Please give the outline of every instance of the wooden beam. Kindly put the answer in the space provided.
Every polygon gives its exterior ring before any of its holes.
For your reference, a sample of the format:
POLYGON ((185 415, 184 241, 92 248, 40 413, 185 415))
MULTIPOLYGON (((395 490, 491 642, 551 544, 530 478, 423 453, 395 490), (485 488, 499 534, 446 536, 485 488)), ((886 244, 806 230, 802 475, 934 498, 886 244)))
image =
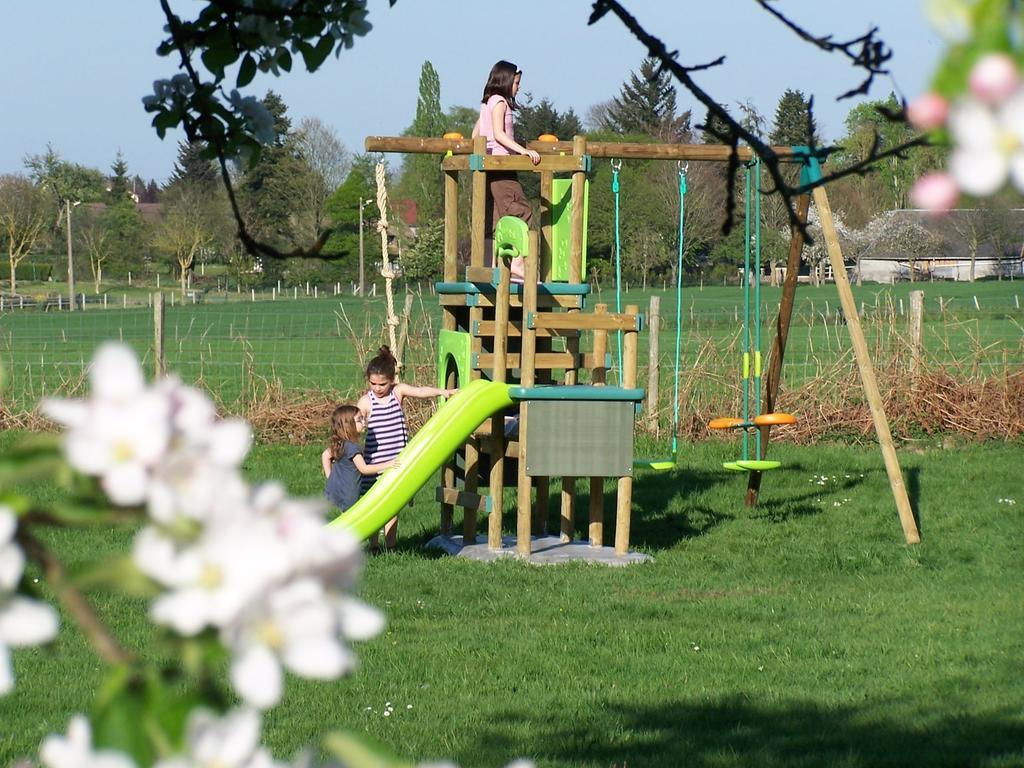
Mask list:
MULTIPOLYGON (((535 370, 553 370, 557 369, 572 370, 583 367, 588 368, 596 367, 596 361, 592 354, 586 354, 566 352, 538 352, 535 356, 535 370)), ((494 354, 484 352, 475 356, 476 367, 482 370, 493 369, 494 365, 494 354)), ((510 353, 505 356, 508 370, 520 368, 521 358, 518 353, 510 353)))
POLYGON ((635 331, 639 330, 640 321, 639 316, 634 315, 607 313, 602 314, 566 313, 543 313, 539 312, 530 315, 530 326, 537 329, 554 330, 594 330, 617 331, 635 331))
MULTIPOLYGON (((633 479, 631 475, 618 478, 616 500, 616 521, 614 546, 616 555, 628 554, 631 522, 633 479)), ((626 388, 635 388, 637 381, 638 349, 638 332, 626 332, 623 339, 623 356, 622 385, 626 388)), ((628 314, 638 314, 639 308, 635 305, 627 305, 625 309, 628 314)))
POLYGON ((920 543, 920 536, 909 500, 874 370, 847 274, 825 187, 819 186, 813 192, 833 273, 869 407, 882 453, 891 488, 907 544, 920 543))
MULTIPOLYGON (((585 157, 554 155, 543 156, 539 164, 533 164, 529 157, 522 155, 481 155, 483 171, 510 171, 562 173, 569 172, 586 171, 588 162, 585 157)), ((445 157, 441 163, 441 168, 445 171, 465 171, 470 170, 470 156, 459 156, 445 157)))
MULTIPOLYGON (((439 301, 442 306, 474 306, 478 308, 489 308, 494 306, 494 302, 490 295, 486 293, 472 294, 443 294, 439 295, 439 301), (467 296, 472 296, 472 301, 467 301, 467 296)), ((538 297, 538 306, 543 308, 560 307, 568 309, 579 309, 582 303, 582 297, 577 295, 556 295, 540 293, 538 297)), ((519 308, 523 306, 522 297, 517 294, 512 294, 509 305, 514 308, 519 308)))
MULTIPOLYGON (((743 162, 751 160, 755 154, 750 148, 741 146, 734 149, 728 145, 714 144, 687 144, 608 142, 588 142, 588 155, 602 158, 619 157, 629 159, 666 159, 704 161, 726 161, 733 153, 743 162)), ((370 136, 365 139, 364 145, 366 152, 387 152, 446 155, 450 152, 454 157, 485 153, 476 151, 470 139, 453 140, 437 138, 370 136)), ((548 142, 532 141, 526 145, 544 155, 571 155, 573 149, 571 141, 548 142)), ((794 155, 791 146, 773 146, 770 150, 781 160, 800 162, 801 158, 794 155)), ((526 170, 543 170, 531 164, 526 170)))
POLYGON ((459 507, 465 509, 471 509, 477 512, 488 512, 490 508, 490 501, 489 497, 448 487, 443 488, 439 487, 435 489, 435 500, 446 505, 459 507))
MULTIPOLYGON (((517 551, 522 555, 530 555, 532 547, 531 536, 534 510, 532 504, 532 479, 527 473, 528 407, 524 404, 520 409, 517 460, 517 551)), ((529 231, 528 250, 524 266, 524 301, 526 313, 536 311, 540 255, 539 234, 536 229, 529 231)), ((535 331, 527 327, 522 330, 520 384, 525 387, 533 387, 536 380, 536 358, 537 336, 535 331)))
MULTIPOLYGON (((474 266, 483 266, 485 261, 485 240, 487 233, 485 232, 486 212, 488 201, 487 179, 485 173, 481 171, 474 171, 471 175, 472 182, 471 235, 471 250, 470 263, 474 266)), ((479 135, 474 141, 474 150, 484 153, 486 146, 486 139, 479 135)))
MULTIPOLYGON (((570 338, 578 336, 579 331, 571 329, 555 329, 537 328, 533 330, 537 337, 550 338, 570 338)), ((484 320, 473 324, 470 332, 474 335, 484 338, 493 336, 495 332, 495 321, 484 320)), ((507 332, 509 337, 520 337, 522 333, 522 322, 515 320, 508 323, 507 332)))

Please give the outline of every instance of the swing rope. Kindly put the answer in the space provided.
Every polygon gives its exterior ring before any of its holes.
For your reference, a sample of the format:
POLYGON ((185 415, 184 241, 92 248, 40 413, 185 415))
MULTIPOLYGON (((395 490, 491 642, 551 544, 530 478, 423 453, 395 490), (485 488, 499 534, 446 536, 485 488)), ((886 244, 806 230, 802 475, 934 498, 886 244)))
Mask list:
MULTIPOLYGON (((682 281, 685 246, 685 196, 687 191, 686 174, 688 166, 677 161, 679 185, 678 247, 676 269, 676 328, 674 350, 673 418, 672 425, 671 458, 662 460, 636 460, 634 464, 657 470, 668 469, 674 466, 678 451, 678 438, 680 419, 680 400, 679 381, 681 354, 682 296, 682 281)), ((612 189, 614 200, 615 265, 616 275, 616 312, 621 313, 622 303, 620 216, 620 189, 619 172, 621 168, 621 160, 615 159, 611 160, 612 175, 612 189)), ((617 332, 619 377, 621 381, 623 363, 622 348, 622 331, 617 332)))
POLYGON ((386 168, 382 160, 376 164, 375 175, 377 191, 376 201, 380 214, 377 225, 377 229, 381 237, 382 257, 380 273, 385 280, 388 336, 391 350, 396 356, 396 367, 399 372, 402 367, 402 361, 397 358, 401 351, 397 349, 396 332, 399 321, 394 311, 393 281, 395 273, 389 258, 388 249, 388 221, 387 217, 388 201, 386 186, 386 168))
POLYGON ((674 381, 672 447, 671 451, 674 459, 678 452, 678 436, 680 419, 679 388, 681 349, 682 295, 682 282, 685 235, 685 195, 687 191, 686 174, 688 166, 683 166, 681 162, 677 162, 679 182, 678 254, 676 268, 676 327, 674 361, 674 381))

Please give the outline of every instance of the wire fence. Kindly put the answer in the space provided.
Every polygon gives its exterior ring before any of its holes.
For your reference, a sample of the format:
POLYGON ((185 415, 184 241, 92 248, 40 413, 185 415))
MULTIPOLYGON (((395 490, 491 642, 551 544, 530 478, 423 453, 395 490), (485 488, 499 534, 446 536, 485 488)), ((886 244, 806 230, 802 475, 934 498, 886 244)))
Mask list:
MULTIPOLYGON (((266 383, 291 392, 350 393, 362 386, 366 362, 387 339, 384 298, 351 296, 348 290, 332 290, 327 297, 314 289, 269 295, 229 296, 184 303, 166 297, 163 346, 168 371, 209 390, 229 411, 266 383)), ((1024 370, 1024 317, 1016 284, 985 283, 974 286, 926 286, 922 331, 918 340, 910 337, 909 290, 867 288, 857 290, 858 311, 876 364, 898 376, 910 376, 909 362, 916 344, 920 358, 962 374, 981 377, 1012 374, 1024 370)), ((22 307, 7 302, 0 316, 0 362, 5 376, 4 406, 7 411, 30 411, 41 397, 79 391, 95 347, 104 340, 117 339, 133 347, 150 371, 156 367, 153 297, 138 296, 136 307, 118 306, 108 299, 106 309, 87 301, 85 310, 68 311, 67 305, 22 307)), ((681 353, 679 362, 684 410, 699 401, 727 408, 739 390, 742 328, 738 289, 685 289, 681 309, 681 353)), ((833 288, 799 291, 785 359, 783 385, 792 390, 811 383, 828 391, 835 376, 857 376, 854 366, 836 367, 852 360, 849 337, 833 288)), ((408 381, 433 382, 441 311, 429 287, 412 288, 396 298, 399 314, 408 306, 403 347, 408 381)), ((675 372, 674 346, 676 306, 673 291, 654 291, 661 299, 660 367, 664 394, 675 372)), ((763 308, 762 347, 766 356, 773 340, 778 297, 767 290, 763 308)), ((646 313, 651 292, 628 291, 623 301, 638 304, 646 313)), ((641 381, 646 381, 648 359, 647 334, 641 334, 641 381)), ((614 295, 594 293, 587 302, 614 304, 614 295)), ((664 402, 649 407, 665 410, 664 402)))

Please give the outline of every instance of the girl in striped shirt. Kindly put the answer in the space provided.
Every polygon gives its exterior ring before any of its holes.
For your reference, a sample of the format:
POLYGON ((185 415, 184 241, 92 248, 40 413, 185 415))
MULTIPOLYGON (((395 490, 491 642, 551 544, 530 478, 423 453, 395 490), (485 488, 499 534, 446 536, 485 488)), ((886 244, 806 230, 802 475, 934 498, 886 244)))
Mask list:
MULTIPOLYGON (((453 395, 455 390, 414 386, 396 381, 397 360, 387 346, 382 346, 377 354, 368 364, 366 373, 369 390, 359 399, 357 406, 363 414, 366 421, 366 434, 364 451, 367 463, 373 465, 393 460, 408 441, 408 433, 402 404, 405 397, 426 398, 453 395)), ((387 522, 384 528, 386 549, 394 549, 397 541, 397 516, 387 522)), ((378 475, 363 475, 361 493, 365 494, 377 479, 378 475)), ((378 535, 374 535, 370 542, 371 549, 378 548, 378 535)))

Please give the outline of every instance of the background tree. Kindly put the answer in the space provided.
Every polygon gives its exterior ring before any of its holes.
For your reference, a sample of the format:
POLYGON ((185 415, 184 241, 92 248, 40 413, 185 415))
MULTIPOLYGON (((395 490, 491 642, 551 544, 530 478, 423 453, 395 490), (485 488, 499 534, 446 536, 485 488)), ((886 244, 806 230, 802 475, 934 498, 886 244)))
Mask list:
POLYGON ((295 141, 299 157, 307 170, 297 180, 297 190, 299 194, 296 229, 296 236, 306 241, 316 241, 328 226, 326 207, 327 199, 343 182, 351 167, 351 156, 333 129, 318 118, 312 117, 302 119, 295 134, 295 141))
POLYGON ((111 173, 107 195, 107 202, 111 204, 117 203, 125 199, 131 199, 134 203, 132 184, 128 172, 128 165, 121 151, 118 150, 115 160, 111 167, 111 173))
POLYGON ((348 280, 358 276, 360 201, 364 202, 363 218, 364 236, 364 256, 367 269, 373 275, 374 264, 381 261, 380 239, 375 226, 378 215, 376 206, 375 161, 370 155, 358 154, 353 157, 351 170, 345 181, 327 201, 327 211, 332 228, 332 234, 325 244, 322 253, 336 265, 336 270, 348 280))
MULTIPOLYGON (((907 143, 915 137, 913 129, 897 117, 901 113, 902 105, 891 92, 888 99, 864 102, 851 109, 846 118, 846 134, 840 142, 841 148, 833 160, 839 169, 867 162, 880 151, 888 151, 907 143)), ((860 184, 853 178, 850 182, 856 190, 870 201, 872 214, 885 210, 907 208, 911 184, 920 175, 941 165, 941 154, 936 148, 920 146, 888 156, 869 165, 878 174, 860 177, 860 184)))
POLYGON ((644 58, 638 72, 631 73, 627 81, 622 85, 619 96, 613 98, 607 116, 609 125, 615 132, 623 135, 640 134, 656 137, 664 141, 674 142, 687 141, 690 134, 690 114, 688 110, 677 116, 676 93, 670 72, 660 70, 657 61, 651 58, 644 58))
POLYGON ((106 208, 102 215, 102 227, 108 254, 107 263, 110 271, 123 276, 128 272, 139 272, 144 269, 148 260, 146 250, 148 238, 148 227, 133 200, 127 198, 106 208))
MULTIPOLYGON (((421 223, 429 222, 443 214, 442 173, 437 157, 429 155, 410 154, 404 158, 401 176, 397 190, 399 198, 409 198, 415 202, 417 211, 417 221, 421 223)), ((421 69, 415 118, 405 135, 428 137, 440 137, 446 130, 446 120, 441 109, 439 76, 430 61, 425 61, 421 69)))
POLYGON ((13 295, 17 289, 17 265, 29 255, 43 236, 54 212, 51 198, 28 178, 18 175, 0 175, 0 240, 6 249, 10 271, 10 290, 13 295))
POLYGON ((564 113, 559 111, 549 99, 544 98, 539 103, 533 104, 531 99, 521 105, 516 115, 516 129, 522 141, 528 142, 534 140, 542 134, 553 134, 561 140, 571 140, 573 136, 583 133, 583 126, 571 107, 564 113))
POLYGON ((178 147, 177 157, 171 174, 165 187, 165 191, 172 194, 180 188, 184 188, 212 193, 221 183, 219 171, 215 164, 207 155, 207 146, 201 142, 180 141, 178 147))
MULTIPOLYGON (((280 252, 294 251, 297 242, 296 231, 300 196, 299 191, 304 184, 303 177, 309 168, 302 161, 284 101, 274 91, 268 91, 261 104, 273 118, 274 141, 263 148, 258 160, 246 168, 238 182, 238 198, 249 230, 253 236, 280 252)), ((281 259, 265 259, 255 265, 266 283, 273 283, 279 279, 286 279, 289 262, 281 259)))
POLYGON ((409 281, 436 280, 442 276, 443 267, 444 223, 443 219, 436 219, 419 227, 416 237, 411 246, 402 251, 401 264, 403 277, 409 281))
POLYGON ((874 254, 905 259, 908 265, 908 275, 911 282, 917 279, 917 261, 922 258, 934 255, 943 248, 943 238, 935 231, 925 226, 920 218, 906 215, 899 211, 884 211, 874 218, 864 229, 862 233, 851 232, 847 235, 849 239, 860 241, 859 246, 851 249, 858 252, 857 265, 857 272, 860 273, 860 258, 874 254))
POLYGON ((180 189, 173 197, 164 203, 164 215, 153 232, 152 241, 156 251, 170 258, 180 282, 180 294, 184 302, 190 273, 194 268, 197 257, 201 250, 213 244, 216 238, 217 230, 215 222, 211 221, 209 204, 210 196, 201 189, 195 190, 180 189))
POLYGON ((107 232, 103 226, 101 220, 95 215, 90 215, 85 218, 77 228, 79 241, 88 259, 94 287, 94 293, 99 295, 103 276, 103 264, 109 259, 111 251, 107 232))

